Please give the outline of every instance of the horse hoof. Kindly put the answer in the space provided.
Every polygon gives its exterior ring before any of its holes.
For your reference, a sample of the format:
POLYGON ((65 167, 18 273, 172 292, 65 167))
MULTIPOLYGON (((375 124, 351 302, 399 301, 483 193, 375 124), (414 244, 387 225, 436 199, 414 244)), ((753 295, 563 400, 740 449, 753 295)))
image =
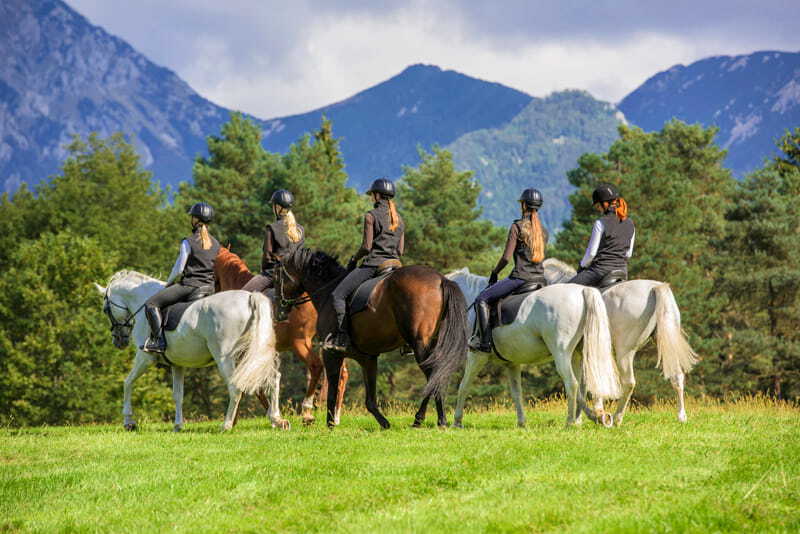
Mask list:
POLYGON ((128 423, 124 425, 124 429, 127 431, 134 431, 138 430, 138 427, 136 423, 128 423))
POLYGON ((182 431, 182 425, 175 424, 173 428, 173 432, 177 433, 182 431))
POLYGON ((614 422, 612 414, 608 413, 602 413, 599 418, 601 423, 604 427, 609 428, 613 427, 614 422))
POLYGON ((278 428, 282 430, 289 430, 290 428, 290 424, 288 420, 282 419, 276 423, 272 423, 272 427, 274 428, 278 428))
POLYGON ((452 428, 454 428, 463 429, 463 425, 461 421, 454 421, 452 425, 451 424, 452 428))
POLYGON ((412 423, 411 428, 421 428, 422 426, 422 421, 418 421, 416 420, 412 423))
POLYGON ((681 423, 685 423, 689 420, 688 419, 685 413, 683 413, 678 415, 678 421, 681 423))
POLYGON ((313 424, 315 422, 315 418, 312 416, 310 417, 303 417, 303 423, 305 426, 309 426, 313 424))

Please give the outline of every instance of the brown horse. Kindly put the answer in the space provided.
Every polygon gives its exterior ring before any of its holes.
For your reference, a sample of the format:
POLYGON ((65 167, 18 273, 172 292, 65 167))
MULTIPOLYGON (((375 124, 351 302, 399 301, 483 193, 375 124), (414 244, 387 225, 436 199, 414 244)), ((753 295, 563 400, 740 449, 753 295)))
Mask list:
MULTIPOLYGON (((353 315, 350 320, 351 338, 355 348, 346 355, 361 363, 364 374, 367 409, 384 429, 390 424, 379 411, 376 398, 377 356, 407 345, 413 350, 416 360, 427 379, 422 402, 415 418, 415 427, 422 424, 430 395, 435 397, 439 426, 447 426, 443 402, 450 376, 463 365, 467 351, 467 309, 462 292, 457 285, 429 267, 411 266, 397 269, 376 285, 365 310, 353 315)), ((283 259, 276 271, 275 288, 283 304, 291 304, 303 294, 308 294, 319 315, 317 329, 320 337, 336 330, 336 320, 332 305, 331 293, 347 272, 334 258, 322 252, 301 248, 283 259)), ((324 361, 329 383, 336 384, 346 354, 325 349, 324 361)), ((330 387, 327 400, 327 424, 332 427, 338 391, 330 387)))
MULTIPOLYGON (((314 423, 313 409, 315 392, 323 371, 323 364, 319 352, 313 350, 312 340, 316 332, 317 313, 310 300, 293 307, 286 319, 275 324, 277 351, 291 350, 306 366, 307 385, 305 398, 302 404, 302 417, 305 424, 314 423)), ((222 246, 215 262, 215 273, 218 286, 217 291, 240 289, 254 277, 240 257, 222 246)), ((336 401, 336 422, 338 420, 349 375, 345 366, 339 378, 338 393, 336 401)), ((256 394, 267 411, 269 405, 266 397, 262 391, 256 394)), ((323 376, 322 395, 324 395, 327 387, 323 376)))

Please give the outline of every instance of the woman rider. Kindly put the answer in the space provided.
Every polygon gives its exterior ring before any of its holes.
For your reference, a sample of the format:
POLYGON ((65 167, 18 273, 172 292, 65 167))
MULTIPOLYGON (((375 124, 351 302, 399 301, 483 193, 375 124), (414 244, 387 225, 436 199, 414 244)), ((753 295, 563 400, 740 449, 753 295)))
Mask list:
POLYGON ((166 287, 148 299, 145 304, 145 313, 151 329, 150 337, 142 348, 145 352, 162 353, 166 350, 166 342, 163 334, 161 309, 178 302, 193 300, 212 294, 214 289, 214 265, 220 246, 217 240, 209 233, 207 224, 212 220, 214 212, 212 207, 203 201, 193 205, 187 212, 191 217, 193 233, 181 242, 178 257, 166 282, 166 287))
POLYGON ((349 350, 350 343, 346 321, 346 299, 360 284, 374 276, 379 266, 388 260, 399 260, 404 250, 404 223, 399 215, 394 201, 395 187, 390 180, 382 178, 374 181, 366 193, 372 195, 375 207, 364 215, 362 243, 358 252, 350 260, 348 264, 349 273, 339 284, 333 292, 333 306, 337 316, 338 332, 331 348, 340 351, 349 350), (360 267, 356 268, 357 261, 366 256, 360 267))
POLYGON ((627 274, 627 263, 633 252, 635 233, 634 223, 628 217, 628 205, 612 185, 604 184, 594 190, 592 197, 594 207, 603 214, 594 224, 588 245, 584 256, 580 263, 581 270, 568 282, 590 286, 597 286, 608 273, 618 270, 623 271, 627 274))
POLYGON ((296 223, 295 217, 291 209, 294 203, 294 195, 286 189, 281 189, 274 192, 271 198, 271 203, 275 221, 266 227, 263 248, 261 273, 252 278, 242 289, 246 291, 264 292, 269 288, 273 287, 273 275, 274 269, 282 257, 289 254, 304 243, 304 230, 302 226, 296 223))
POLYGON ((491 352, 490 304, 509 294, 527 282, 539 282, 545 284, 543 263, 547 234, 539 219, 538 210, 543 204, 542 194, 537 190, 530 188, 524 190, 519 199, 522 215, 520 219, 514 221, 510 227, 504 252, 490 276, 489 286, 480 293, 476 299, 475 304, 479 328, 479 337, 471 339, 470 349, 482 352, 491 352), (514 268, 507 279, 497 282, 498 275, 509 262, 513 256, 514 268))

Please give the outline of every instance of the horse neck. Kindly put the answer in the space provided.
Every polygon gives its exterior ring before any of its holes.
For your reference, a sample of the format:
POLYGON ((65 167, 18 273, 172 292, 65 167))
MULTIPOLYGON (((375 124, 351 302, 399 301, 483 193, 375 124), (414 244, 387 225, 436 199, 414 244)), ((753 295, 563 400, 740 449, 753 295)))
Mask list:
POLYGON ((146 301, 149 298, 165 287, 164 283, 155 279, 143 279, 141 281, 125 280, 119 282, 114 285, 110 293, 124 301, 132 312, 141 307, 146 301))
POLYGON ((472 302, 486 286, 488 279, 489 278, 465 272, 456 272, 451 279, 451 280, 455 282, 460 288, 467 302, 472 302))

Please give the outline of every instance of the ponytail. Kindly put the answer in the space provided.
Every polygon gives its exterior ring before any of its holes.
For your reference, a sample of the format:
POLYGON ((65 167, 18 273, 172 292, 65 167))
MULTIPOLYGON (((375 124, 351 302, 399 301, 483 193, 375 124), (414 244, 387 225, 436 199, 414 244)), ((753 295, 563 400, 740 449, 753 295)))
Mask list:
POLYGON ((626 201, 621 196, 615 201, 616 207, 615 211, 620 221, 625 221, 628 217, 628 206, 626 201))
POLYGON ((533 209, 529 211, 529 218, 522 221, 521 228, 522 237, 530 251, 530 260, 535 263, 541 263, 545 257, 545 249, 544 234, 537 210, 533 209))
POLYGON ((212 242, 209 234, 207 225, 201 222, 199 225, 200 230, 199 234, 202 248, 206 250, 210 249, 212 245, 212 242))
POLYGON ((290 241, 294 243, 299 242, 302 236, 294 215, 292 211, 288 209, 278 206, 278 215, 283 216, 287 229, 287 235, 290 241))
POLYGON ((394 200, 390 198, 388 199, 388 203, 390 215, 390 230, 395 231, 398 227, 401 220, 396 208, 394 200))

